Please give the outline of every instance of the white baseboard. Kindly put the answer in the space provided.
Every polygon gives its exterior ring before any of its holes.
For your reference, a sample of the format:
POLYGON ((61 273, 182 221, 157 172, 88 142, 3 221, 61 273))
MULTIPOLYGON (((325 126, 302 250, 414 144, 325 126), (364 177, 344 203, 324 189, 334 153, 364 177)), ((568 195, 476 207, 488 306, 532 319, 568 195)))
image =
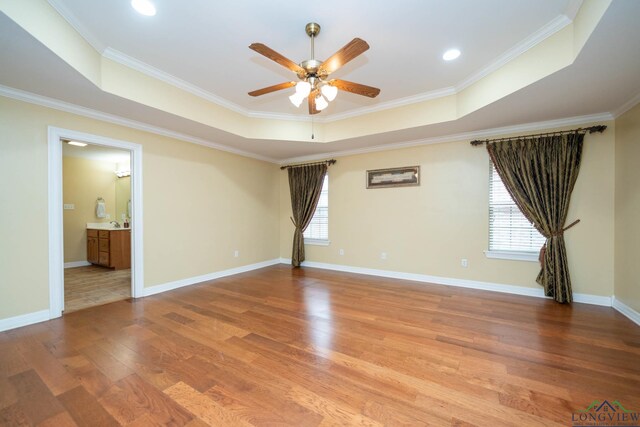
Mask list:
POLYGON ((92 264, 87 261, 72 261, 74 262, 70 262, 64 263, 64 267, 65 269, 69 268, 73 268, 86 266, 90 266, 92 264))
MULTIPOLYGON (((543 298, 549 298, 544 295, 542 288, 529 288, 521 286, 486 282, 463 279, 448 278, 444 277, 402 272, 366 268, 324 263, 309 261, 304 261, 301 266, 338 271, 384 277, 451 286, 505 293, 528 296, 543 298)), ((612 307, 611 297, 574 293, 573 296, 575 302, 612 307)), ((290 264, 292 260, 281 257, 280 262, 284 264, 290 264)))
POLYGON ((37 312, 29 313, 13 317, 2 319, 0 319, 0 332, 25 326, 45 321, 50 320, 50 314, 49 309, 45 309, 37 312))
POLYGON ((183 279, 162 284, 143 289, 142 297, 145 297, 191 285, 216 279, 232 275, 246 272, 282 263, 280 259, 274 259, 253 264, 243 266, 221 271, 194 277, 183 279))
POLYGON ((612 298, 613 302, 612 303, 613 308, 628 318, 635 323, 640 326, 640 313, 627 305, 614 296, 612 298))

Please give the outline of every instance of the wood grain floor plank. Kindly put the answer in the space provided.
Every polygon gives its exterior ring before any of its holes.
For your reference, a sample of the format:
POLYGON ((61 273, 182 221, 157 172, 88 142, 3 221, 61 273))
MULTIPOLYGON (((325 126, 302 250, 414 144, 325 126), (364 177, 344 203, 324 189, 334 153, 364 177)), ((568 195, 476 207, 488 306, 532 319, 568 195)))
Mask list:
POLYGON ((200 419, 211 426, 250 426, 252 425, 239 417, 231 411, 226 409, 213 400, 200 393, 183 382, 179 382, 164 391, 170 398, 181 405, 200 419))
POLYGON ((0 411, 0 425, 5 426, 17 427, 22 426, 33 426, 34 424, 27 416, 24 411, 22 407, 17 402, 1 410, 0 411))
POLYGON ((0 410, 14 404, 18 401, 18 395, 15 388, 12 384, 8 379, 4 377, 0 377, 0 410))
POLYGON ((52 354, 48 352, 43 343, 36 341, 30 337, 19 344, 18 350, 26 362, 36 371, 39 376, 46 384, 53 394, 56 395, 76 387, 79 383, 52 354))
POLYGON ((224 278, 137 300, 130 299, 73 312, 55 320, 0 333, 0 425, 90 426, 99 425, 151 426, 186 425, 191 427, 251 425, 332 426, 358 425, 379 426, 555 426, 571 424, 572 412, 585 408, 594 400, 617 399, 630 410, 640 410, 640 328, 610 308, 578 304, 560 305, 548 300, 307 268, 295 269, 280 265, 224 278))
POLYGON ((44 421, 37 426, 39 427, 77 427, 78 425, 73 419, 68 412, 65 411, 54 416, 44 421))
POLYGON ((30 370, 15 375, 9 378, 9 380, 15 389, 18 397, 17 405, 21 408, 24 413, 35 425, 59 413, 64 411, 64 409, 42 380, 35 370, 30 370))
POLYGON ((113 426, 119 426, 119 423, 105 410, 103 406, 99 404, 95 397, 88 392, 83 386, 79 386, 58 396, 58 399, 66 409, 73 420, 79 425, 85 426, 92 425, 108 427, 113 426))
POLYGON ((143 416, 150 415, 158 424, 163 425, 181 426, 186 424, 193 418, 191 414, 173 400, 135 374, 133 374, 115 383, 115 388, 102 398, 101 402, 113 416, 119 420, 121 424, 127 424, 134 421, 143 416))
POLYGON ((95 345, 93 345, 84 347, 81 351, 90 362, 108 378, 113 382, 115 382, 123 378, 132 374, 134 370, 128 367, 119 361, 114 357, 103 349, 95 345))

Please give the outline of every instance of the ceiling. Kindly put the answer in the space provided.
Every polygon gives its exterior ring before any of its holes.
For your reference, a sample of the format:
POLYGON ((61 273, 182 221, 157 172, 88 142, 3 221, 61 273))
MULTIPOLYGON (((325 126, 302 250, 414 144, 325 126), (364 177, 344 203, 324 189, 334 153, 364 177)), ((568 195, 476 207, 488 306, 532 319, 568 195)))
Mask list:
POLYGON ((63 143, 62 146, 63 157, 71 157, 82 158, 106 163, 121 164, 130 162, 130 151, 126 150, 90 144, 84 147, 76 146, 63 143))
MULTIPOLYGON (((343 92, 316 119, 315 126, 337 126, 371 117, 374 124, 378 114, 396 115, 402 109, 420 107, 457 94, 497 70, 507 69, 511 61, 535 53, 536 47, 567 27, 584 8, 583 2, 574 0, 404 0, 401 7, 378 0, 295 4, 282 1, 213 2, 206 0, 191 0, 187 8, 180 2, 154 0, 159 13, 154 17, 143 17, 132 10, 128 0, 48 0, 49 4, 102 56, 180 88, 212 104, 235 113, 244 120, 270 119, 277 126, 302 126, 305 133, 310 133, 311 125, 305 108, 297 109, 286 99, 292 89, 252 99, 246 92, 296 78, 293 73, 247 48, 253 42, 261 42, 297 62, 309 58, 309 39, 304 32, 305 23, 315 21, 323 27, 315 45, 317 59, 326 58, 356 36, 366 40, 372 48, 331 76, 382 88, 375 100, 343 92), (454 46, 463 52, 459 60, 444 62, 441 53, 454 46)), ((275 161, 281 161, 427 141, 449 135, 477 132, 486 129, 597 114, 613 114, 640 93, 640 25, 640 1, 615 0, 606 10, 575 59, 559 68, 462 114, 408 124, 367 129, 314 140, 274 132, 246 135, 211 121, 133 99, 99 87, 51 49, 41 36, 15 22, 10 13, 0 13, 0 57, 8 59, 0 68, 0 85, 15 98, 46 97, 59 108, 80 112, 196 142, 275 161)))

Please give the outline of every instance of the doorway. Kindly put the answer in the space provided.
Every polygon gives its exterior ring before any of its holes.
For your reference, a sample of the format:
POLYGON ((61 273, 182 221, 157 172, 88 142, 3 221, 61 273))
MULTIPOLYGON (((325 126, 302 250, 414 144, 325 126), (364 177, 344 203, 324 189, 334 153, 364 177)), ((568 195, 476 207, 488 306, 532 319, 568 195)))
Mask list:
POLYGON ((63 311, 72 311, 130 297, 136 298, 142 296, 143 283, 142 234, 142 147, 137 144, 59 128, 49 127, 49 262, 50 318, 60 317, 63 311))
POLYGON ((101 146, 74 140, 62 140, 63 166, 63 235, 64 257, 64 309, 66 313, 129 298, 131 294, 131 183, 130 150, 101 146))

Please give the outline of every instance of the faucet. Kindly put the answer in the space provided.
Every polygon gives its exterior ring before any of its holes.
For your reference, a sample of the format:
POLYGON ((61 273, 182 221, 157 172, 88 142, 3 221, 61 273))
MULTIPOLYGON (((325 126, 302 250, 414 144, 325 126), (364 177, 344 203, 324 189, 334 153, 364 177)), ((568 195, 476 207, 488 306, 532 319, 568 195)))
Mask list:
POLYGON ((121 225, 116 221, 111 221, 110 224, 113 224, 114 228, 121 228, 121 225))

